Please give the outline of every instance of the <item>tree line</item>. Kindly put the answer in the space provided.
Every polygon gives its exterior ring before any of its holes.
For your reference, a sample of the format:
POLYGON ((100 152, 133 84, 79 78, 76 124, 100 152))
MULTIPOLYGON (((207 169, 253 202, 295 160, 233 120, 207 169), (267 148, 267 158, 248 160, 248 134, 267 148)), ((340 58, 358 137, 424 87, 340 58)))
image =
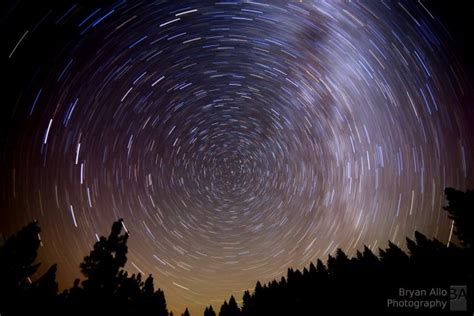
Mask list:
MULTIPOLYGON (((426 289, 449 290, 450 285, 468 285, 468 308, 472 311, 472 244, 474 201, 474 191, 463 192, 448 187, 445 192, 449 204, 445 208, 454 223, 454 233, 460 245, 451 244, 447 245, 435 239, 430 239, 419 232, 415 232, 414 239, 406 238, 407 253, 390 241, 387 249, 379 249, 377 256, 367 245, 350 258, 339 248, 334 255, 329 255, 325 264, 320 259, 301 270, 289 268, 286 277, 263 284, 258 281, 252 292, 244 291, 240 308, 234 296, 223 302, 218 311, 211 305, 205 308, 204 316, 301 315, 318 315, 326 311, 339 312, 403 312, 408 311, 397 307, 390 307, 387 302, 391 298, 400 298, 400 289, 426 289)), ((55 315, 79 315, 103 313, 107 315, 143 315, 172 316, 173 312, 168 311, 164 292, 160 289, 155 289, 152 274, 145 279, 140 273, 130 275, 124 269, 127 259, 129 234, 122 232, 122 220, 113 223, 109 236, 100 238, 80 265, 83 280, 76 279, 72 287, 59 293, 56 278, 57 265, 53 265, 42 275, 35 278, 39 265, 36 260, 40 243, 40 228, 37 221, 32 222, 10 237, 0 246, 0 315, 24 315, 28 313, 55 315)), ((446 308, 436 307, 432 312, 445 312, 446 308)), ((181 316, 191 316, 187 307, 181 316)))

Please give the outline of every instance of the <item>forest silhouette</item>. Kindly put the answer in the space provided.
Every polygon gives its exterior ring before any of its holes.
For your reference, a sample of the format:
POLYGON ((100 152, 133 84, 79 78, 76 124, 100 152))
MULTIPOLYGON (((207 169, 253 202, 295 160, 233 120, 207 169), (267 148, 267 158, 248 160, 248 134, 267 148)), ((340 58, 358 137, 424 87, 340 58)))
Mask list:
MULTIPOLYGON (((361 312, 373 314, 435 314, 448 312, 453 309, 453 298, 467 303, 465 309, 472 311, 472 244, 474 201, 474 191, 463 192, 448 187, 445 191, 448 204, 445 208, 450 219, 454 221, 454 233, 460 245, 451 243, 447 245, 435 239, 430 239, 416 231, 414 240, 406 238, 406 252, 390 241, 387 249, 380 249, 377 256, 366 246, 350 258, 339 248, 334 255, 329 255, 325 264, 319 259, 301 271, 289 268, 286 276, 262 285, 258 280, 253 291, 245 291, 240 308, 233 295, 218 308, 211 306, 205 308, 204 316, 303 315, 314 315, 344 312, 361 312), (434 306, 422 305, 400 306, 401 302, 434 302, 436 298, 441 304, 434 306), (467 289, 453 293, 451 286, 463 286, 467 289), (405 293, 415 293, 414 298, 405 293), (416 292, 406 291, 427 290, 416 292)), ((113 223, 109 236, 100 238, 80 265, 82 280, 76 279, 72 287, 60 293, 56 279, 57 266, 53 265, 41 276, 36 276, 39 265, 36 260, 41 241, 39 237, 40 227, 37 221, 32 222, 4 241, 0 248, 0 315, 99 315, 145 315, 168 316, 174 314, 167 309, 165 294, 161 289, 155 289, 152 274, 144 280, 141 274, 128 274, 124 269, 127 259, 128 233, 122 233, 122 220, 113 223)), ((190 316, 187 307, 181 316, 190 316)))

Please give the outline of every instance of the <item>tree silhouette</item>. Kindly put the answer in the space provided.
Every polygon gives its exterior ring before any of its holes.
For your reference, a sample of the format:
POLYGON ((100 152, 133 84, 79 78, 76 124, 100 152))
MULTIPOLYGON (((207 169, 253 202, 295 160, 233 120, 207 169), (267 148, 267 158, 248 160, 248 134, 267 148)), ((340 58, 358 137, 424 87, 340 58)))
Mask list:
POLYGON ((226 300, 225 300, 222 306, 221 307, 219 314, 219 316, 227 316, 228 314, 228 304, 226 300))
POLYGON ((382 264, 385 264, 391 268, 396 267, 404 267, 408 264, 409 260, 409 258, 407 254, 400 248, 396 245, 390 241, 389 240, 389 245, 388 249, 384 250, 383 249, 379 249, 380 258, 382 264))
POLYGON ((128 248, 127 247, 128 233, 121 235, 122 225, 122 218, 113 224, 111 233, 108 238, 102 237, 95 244, 89 255, 84 258, 84 262, 80 264, 81 272, 87 278, 81 283, 87 295, 104 300, 107 300, 115 294, 119 285, 119 280, 127 279, 123 275, 119 275, 121 268, 124 267, 127 260, 126 256, 128 248))
POLYGON ((329 274, 335 276, 340 277, 348 272, 348 268, 350 264, 350 261, 348 257, 342 250, 343 249, 338 248, 336 252, 336 256, 334 257, 333 258, 330 254, 327 261, 328 270, 329 274))
MULTIPOLYGON (((366 245, 351 258, 340 249, 329 255, 325 264, 320 259, 301 270, 288 268, 286 277, 263 284, 258 281, 253 292, 245 291, 241 310, 233 296, 223 302, 218 316, 312 315, 327 310, 336 313, 356 312, 374 314, 399 311, 387 309, 387 299, 396 296, 399 288, 447 288, 454 284, 466 284, 472 287, 472 222, 472 211, 474 207, 473 191, 463 192, 448 188, 446 192, 449 205, 445 207, 455 224, 454 234, 464 247, 460 247, 453 243, 447 245, 435 239, 430 239, 418 231, 414 231, 414 238, 406 238, 407 253, 389 240, 387 249, 379 249, 378 257, 366 245)), ((32 222, 7 239, 0 249, 0 314, 7 315, 39 314, 62 315, 104 314, 109 315, 147 315, 168 316, 165 295, 161 289, 155 290, 153 277, 149 275, 144 281, 141 274, 129 274, 124 269, 126 261, 128 234, 122 232, 123 223, 119 220, 113 224, 110 235, 99 239, 80 265, 84 280, 76 279, 72 287, 57 296, 58 286, 56 279, 57 266, 53 265, 41 276, 34 275, 40 264, 35 262, 40 243, 38 222, 32 222)), ((204 312, 204 316, 216 316, 213 306, 208 306, 204 312)), ((468 291, 468 307, 472 309, 472 291, 468 291)), ((187 307, 181 316, 190 316, 187 307)))
POLYGON ((188 308, 184 309, 186 310, 180 315, 183 316, 190 316, 190 314, 188 310, 188 308))
POLYGON ((252 303, 252 298, 249 291, 248 290, 244 292, 243 298, 242 311, 242 315, 250 315, 253 308, 252 303))
POLYGON ((445 194, 449 204, 443 208, 449 212, 449 218, 454 220, 454 232, 464 247, 472 249, 473 234, 474 228, 474 191, 469 190, 464 192, 451 188, 445 188, 445 194))
POLYGON ((153 311, 153 315, 160 316, 167 316, 168 314, 164 292, 160 289, 154 290, 153 278, 151 273, 146 280, 141 290, 140 308, 143 315, 147 311, 153 311))
MULTIPOLYGON (((289 267, 286 280, 283 276, 279 282, 275 280, 263 285, 258 280, 253 293, 244 291, 241 315, 249 316, 282 315, 313 315, 320 311, 378 313, 397 313, 399 310, 387 310, 387 299, 397 297, 400 288, 418 289, 423 288, 439 288, 449 290, 449 286, 455 284, 465 284, 472 285, 472 224, 466 224, 471 220, 474 207, 473 191, 463 192, 447 189, 449 206, 445 208, 456 223, 454 233, 465 248, 461 248, 453 244, 448 246, 436 239, 430 239, 418 231, 414 232, 414 239, 407 238, 408 254, 390 240, 386 249, 379 249, 379 257, 366 246, 351 259, 339 248, 334 255, 328 255, 326 266, 319 258, 315 264, 311 263, 301 271, 289 267)), ((231 304, 224 300, 220 315, 228 315, 231 304)), ((468 302, 469 309, 472 308, 472 290, 468 302)), ((435 312, 444 311, 438 308, 435 312)))
POLYGON ((238 306, 234 297, 235 296, 231 296, 227 307, 226 316, 236 316, 240 315, 240 310, 238 306))
POLYGON ((205 316, 216 316, 216 314, 211 304, 210 306, 205 308, 204 315, 205 316))
POLYGON ((23 227, 20 231, 8 238, 0 249, 0 295, 6 302, 12 297, 17 297, 23 295, 28 288, 31 282, 30 278, 37 270, 40 264, 35 262, 40 242, 39 234, 40 230, 37 220, 23 227))
POLYGON ((0 313, 28 313, 33 309, 38 309, 40 304, 42 306, 54 303, 58 289, 58 285, 56 281, 56 265, 51 266, 44 275, 40 276, 36 281, 32 281, 33 276, 41 264, 35 262, 40 244, 40 229, 37 221, 33 221, 24 227, 15 234, 9 237, 0 248, 0 313))
POLYGON ((93 249, 80 265, 81 271, 86 278, 83 282, 76 280, 73 287, 63 293, 62 298, 65 305, 73 309, 76 314, 83 314, 93 307, 106 314, 125 315, 130 314, 168 316, 164 292, 159 289, 154 291, 153 278, 150 274, 144 282, 141 273, 129 275, 123 268, 127 260, 126 254, 128 249, 127 245, 128 237, 127 233, 122 234, 122 220, 113 223, 111 233, 107 238, 101 237, 94 245, 93 249))

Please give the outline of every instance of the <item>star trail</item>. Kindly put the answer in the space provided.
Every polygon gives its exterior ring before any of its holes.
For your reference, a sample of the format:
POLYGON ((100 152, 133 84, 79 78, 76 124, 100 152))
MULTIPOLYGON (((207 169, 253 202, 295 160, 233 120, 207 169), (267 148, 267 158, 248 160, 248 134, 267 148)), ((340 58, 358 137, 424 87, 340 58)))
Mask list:
POLYGON ((170 309, 176 313, 188 306, 195 315, 210 304, 221 304, 231 293, 240 298, 244 290, 252 288, 257 280, 264 282, 283 276, 288 267, 301 268, 318 258, 325 258, 339 247, 351 254, 365 245, 376 251, 390 240, 400 244, 417 229, 448 244, 452 234, 452 224, 443 212, 445 186, 465 189, 473 186, 472 90, 470 77, 449 46, 449 34, 430 7, 419 1, 384 2, 286 1, 226 2, 186 1, 181 2, 119 1, 92 6, 79 3, 39 10, 33 18, 17 23, 18 32, 11 34, 1 57, 20 78, 16 68, 44 45, 53 45, 46 30, 64 31, 62 44, 55 47, 47 63, 36 65, 12 103, 11 125, 5 133, 2 184, 2 230, 13 231, 30 220, 39 219, 42 230, 42 262, 59 264, 58 277, 61 287, 69 287, 79 274, 79 264, 99 236, 107 234, 113 221, 123 217, 125 230, 130 233, 127 268, 131 273, 154 274, 156 287, 164 289, 170 309))

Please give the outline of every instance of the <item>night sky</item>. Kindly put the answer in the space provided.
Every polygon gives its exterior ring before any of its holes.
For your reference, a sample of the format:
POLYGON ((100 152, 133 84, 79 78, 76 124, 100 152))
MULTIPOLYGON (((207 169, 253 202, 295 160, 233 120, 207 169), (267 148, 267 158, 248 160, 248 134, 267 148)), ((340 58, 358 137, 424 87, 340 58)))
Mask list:
POLYGON ((438 3, 410 1, 378 2, 261 1, 249 2, 173 1, 96 1, 69 2, 51 1, 1 1, 1 92, 2 96, 0 226, 4 237, 35 218, 41 223, 43 247, 39 252, 44 269, 57 262, 60 288, 71 287, 73 279, 80 276, 79 265, 99 236, 108 234, 113 221, 123 217, 125 229, 130 233, 127 271, 155 276, 155 286, 164 289, 169 308, 177 313, 190 306, 191 314, 200 314, 206 305, 218 306, 232 294, 240 299, 245 290, 285 274, 288 267, 301 268, 318 258, 324 259, 339 247, 351 255, 365 244, 375 251, 391 240, 401 245, 416 229, 447 244, 452 224, 441 207, 445 204, 443 190, 447 185, 462 190, 473 187, 473 98, 471 62, 465 47, 462 18, 473 14, 471 8, 448 9, 438 3))

